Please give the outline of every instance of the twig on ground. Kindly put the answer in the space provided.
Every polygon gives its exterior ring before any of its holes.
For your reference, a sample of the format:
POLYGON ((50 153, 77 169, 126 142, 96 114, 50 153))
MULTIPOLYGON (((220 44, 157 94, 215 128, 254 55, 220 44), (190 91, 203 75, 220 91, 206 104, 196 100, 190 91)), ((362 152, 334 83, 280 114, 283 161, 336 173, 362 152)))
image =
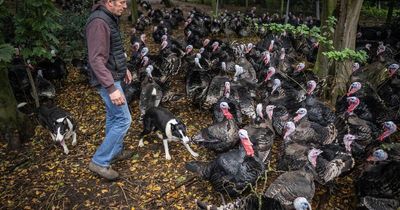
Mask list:
POLYGON ((194 176, 190 178, 183 182, 168 190, 162 193, 158 196, 156 196, 151 199, 144 202, 143 204, 146 204, 151 202, 155 200, 156 199, 162 198, 167 194, 176 189, 180 188, 182 186, 187 186, 185 187, 189 186, 194 183, 198 181, 198 179, 196 179, 196 176, 194 176))
POLYGON ((119 185, 118 185, 121 190, 123 194, 127 205, 130 206, 129 202, 128 201, 127 197, 123 188, 119 185))

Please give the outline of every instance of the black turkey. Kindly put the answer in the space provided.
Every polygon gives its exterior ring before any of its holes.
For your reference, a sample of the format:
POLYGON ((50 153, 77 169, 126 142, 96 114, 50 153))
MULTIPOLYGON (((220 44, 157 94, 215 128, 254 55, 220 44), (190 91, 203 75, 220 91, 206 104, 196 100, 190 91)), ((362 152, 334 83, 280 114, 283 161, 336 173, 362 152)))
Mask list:
POLYGON ((197 163, 194 162, 186 164, 187 170, 194 172, 204 179, 210 181, 214 188, 215 189, 220 192, 225 192, 231 196, 236 196, 242 193, 249 188, 249 185, 253 185, 256 181, 264 172, 265 168, 264 164, 255 154, 250 140, 246 130, 242 129, 238 131, 238 135, 240 138, 242 146, 238 149, 233 150, 219 155, 216 159, 207 164, 197 163))
MULTIPOLYGON (((239 198, 237 199, 233 202, 223 205, 219 207, 212 205, 208 205, 205 203, 200 201, 196 201, 197 204, 200 209, 215 210, 258 210, 262 209, 269 210, 285 210, 285 209, 280 202, 274 199, 264 196, 266 195, 261 195, 261 197, 252 194, 249 195, 243 198, 239 198)), ((301 209, 296 209, 299 210, 301 209)))
POLYGON ((226 76, 216 76, 214 77, 213 77, 208 88, 207 95, 204 102, 204 107, 208 108, 214 105, 221 97, 225 96, 226 98, 230 98, 231 95, 230 82, 229 83, 230 78, 226 76))
POLYGON ((200 64, 200 60, 199 57, 195 57, 197 58, 194 58, 194 66, 193 66, 187 70, 185 81, 186 81, 186 93, 187 97, 192 103, 196 105, 201 106, 203 103, 206 97, 208 88, 212 78, 210 76, 208 73, 208 69, 204 66, 204 67, 200 64))
MULTIPOLYGON (((312 174, 302 170, 298 170, 294 171, 286 172, 273 181, 264 194, 265 196, 276 199, 288 209, 292 208, 297 197, 303 197, 307 200, 311 201, 314 195, 315 191, 314 179, 312 174)), ((307 207, 312 207, 309 203, 307 207)), ((307 209, 306 207, 302 209, 307 209)))
POLYGON ((52 58, 50 59, 44 59, 38 62, 36 68, 42 70, 43 77, 48 80, 56 80, 60 81, 66 79, 68 73, 67 71, 66 64, 63 59, 55 54, 55 49, 51 51, 52 58))
POLYGON ((330 182, 341 175, 351 170, 354 166, 355 162, 351 154, 346 152, 345 148, 341 147, 340 145, 334 144, 324 145, 318 149, 314 148, 309 151, 308 156, 308 160, 310 161, 312 168, 316 173, 315 180, 322 184, 326 184, 330 182))
POLYGON ((320 124, 322 126, 327 126, 330 124, 334 123, 336 119, 336 117, 333 111, 326 105, 321 101, 316 98, 313 94, 314 88, 315 90, 317 83, 313 80, 311 80, 307 82, 307 94, 306 98, 302 103, 303 107, 307 109, 307 116, 310 121, 320 124))
POLYGON ((207 148, 217 152, 223 152, 233 148, 238 143, 239 139, 237 131, 238 131, 238 127, 232 115, 229 111, 229 105, 225 102, 220 102, 220 108, 224 115, 226 119, 223 121, 212 125, 206 128, 204 128, 196 135, 192 139, 194 142, 198 143, 207 148))
POLYGON ((363 172, 361 176, 357 179, 356 184, 357 193, 359 197, 359 205, 367 208, 372 210, 397 210, 400 206, 400 180, 398 177, 398 173, 400 169, 400 161, 394 161, 382 162, 375 165, 363 172))
POLYGON ((35 82, 36 87, 38 96, 44 98, 48 99, 52 99, 55 97, 56 93, 55 86, 49 81, 43 77, 43 75, 42 70, 38 70, 35 82))
POLYGON ((141 115, 140 114, 141 118, 149 108, 154 107, 158 107, 160 103, 163 96, 163 93, 161 88, 152 77, 152 67, 151 69, 149 65, 146 69, 147 77, 142 83, 141 87, 141 91, 139 103, 139 107, 141 115))
POLYGON ((311 143, 315 145, 330 144, 336 139, 337 135, 337 131, 334 125, 332 123, 326 127, 324 127, 316 123, 309 121, 306 116, 307 114, 307 109, 301 107, 296 113, 297 115, 293 118, 294 123, 292 122, 286 122, 286 132, 284 138, 286 141, 303 142, 311 143))
POLYGON ((394 120, 398 123, 400 120, 400 116, 399 112, 400 106, 400 74, 399 65, 397 64, 393 64, 388 67, 389 77, 390 75, 390 77, 381 83, 378 87, 378 93, 387 106, 391 111, 391 113, 393 116, 393 120, 394 120))
MULTIPOLYGON (((226 80, 224 87, 223 93, 223 97, 220 97, 216 103, 214 103, 213 108, 213 122, 215 123, 222 122, 225 118, 224 114, 220 108, 221 101, 222 102, 226 102, 229 106, 230 113, 234 115, 233 116, 237 123, 241 124, 242 122, 242 115, 240 109, 239 103, 235 100, 230 97, 230 83, 226 80)), ((209 88, 209 92, 214 89, 214 92, 216 88, 212 89, 212 82, 209 88)), ((213 81, 215 81, 216 77, 214 77, 213 81)), ((208 94, 207 97, 209 96, 208 94)))

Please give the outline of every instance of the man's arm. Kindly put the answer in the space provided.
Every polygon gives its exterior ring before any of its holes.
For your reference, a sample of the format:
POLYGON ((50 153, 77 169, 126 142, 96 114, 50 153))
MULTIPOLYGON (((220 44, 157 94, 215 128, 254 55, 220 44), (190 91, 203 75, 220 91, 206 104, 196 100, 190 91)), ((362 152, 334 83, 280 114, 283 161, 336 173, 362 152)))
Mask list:
POLYGON ((109 27, 105 21, 100 19, 95 19, 89 23, 86 29, 86 35, 87 39, 88 51, 89 63, 97 79, 102 86, 107 89, 109 94, 115 91, 116 89, 114 85, 114 80, 110 71, 107 69, 106 64, 108 60, 109 56, 110 42, 110 31, 109 27))

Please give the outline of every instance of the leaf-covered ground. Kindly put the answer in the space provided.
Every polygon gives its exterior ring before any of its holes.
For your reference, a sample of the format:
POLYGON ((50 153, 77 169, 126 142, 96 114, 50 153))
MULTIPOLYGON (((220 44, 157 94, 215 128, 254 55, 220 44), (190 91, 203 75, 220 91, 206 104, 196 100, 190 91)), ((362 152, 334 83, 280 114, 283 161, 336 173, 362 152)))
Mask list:
MULTIPOLYGON (((9 152, 5 143, 0 140, 0 209, 131 209, 195 209, 195 199, 220 205, 224 199, 227 203, 233 199, 226 196, 222 199, 221 195, 215 192, 208 183, 197 178, 183 167, 186 162, 195 160, 180 143, 170 143, 170 152, 173 159, 169 161, 165 160, 162 142, 153 134, 145 138, 145 147, 138 148, 138 135, 142 128, 139 118, 138 100, 130 104, 133 121, 125 139, 125 147, 136 152, 132 159, 117 163, 112 167, 120 173, 121 177, 117 182, 109 182, 97 176, 88 170, 88 164, 98 145, 102 142, 104 135, 105 113, 103 102, 95 89, 89 86, 82 75, 75 69, 70 66, 68 78, 63 87, 57 91, 56 103, 61 107, 69 111, 79 124, 78 143, 74 148, 69 140, 67 144, 70 150, 70 155, 63 154, 61 146, 51 141, 49 133, 43 127, 38 126, 35 131, 35 135, 30 142, 26 143, 21 151, 15 152, 9 152)), ((317 193, 312 202, 315 209, 354 209, 355 197, 353 186, 353 178, 357 172, 351 174, 338 180, 337 187, 330 196, 327 188, 317 184, 317 193)), ((161 105, 168 108, 186 123, 190 137, 211 123, 211 115, 208 111, 199 109, 193 106, 183 97, 177 101, 165 103, 161 105)), ((264 177, 259 180, 256 191, 260 192, 268 186, 281 172, 274 170, 278 155, 279 139, 273 150, 269 170, 264 177)), ((197 160, 211 160, 215 155, 207 150, 194 145, 192 149, 201 155, 197 160)), ((174 82, 173 91, 184 94, 184 82, 182 76, 177 76, 174 82)), ((152 43, 151 34, 148 32, 148 44, 152 53, 156 53, 159 46, 152 43)), ((193 7, 190 4, 179 2, 186 12, 193 7)), ((257 38, 249 38, 239 42, 257 41, 257 38)), ((124 22, 123 31, 129 31, 129 25, 124 22)), ((203 11, 209 11, 209 8, 202 6, 203 11)), ((183 36, 180 31, 176 36, 183 36)))

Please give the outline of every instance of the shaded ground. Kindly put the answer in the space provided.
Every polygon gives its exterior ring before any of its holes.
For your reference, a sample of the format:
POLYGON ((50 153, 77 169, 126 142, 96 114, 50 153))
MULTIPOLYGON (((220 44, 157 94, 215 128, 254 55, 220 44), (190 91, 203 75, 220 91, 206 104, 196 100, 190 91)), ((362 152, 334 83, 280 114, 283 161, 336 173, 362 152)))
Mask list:
MULTIPOLYGON (((222 204, 221 195, 214 192, 208 183, 200 180, 184 169, 185 162, 194 160, 182 145, 178 143, 170 143, 171 161, 165 160, 162 143, 154 134, 147 137, 143 148, 138 147, 138 135, 142 128, 139 117, 138 101, 130 104, 133 122, 125 140, 125 147, 135 151, 135 155, 132 159, 118 163, 113 167, 121 173, 121 179, 115 182, 109 182, 96 176, 87 169, 89 161, 96 148, 101 142, 104 135, 105 112, 102 100, 93 88, 89 87, 77 70, 70 67, 70 72, 63 88, 57 92, 56 103, 70 112, 79 123, 78 142, 77 146, 73 147, 67 141, 70 151, 69 155, 63 154, 61 147, 52 142, 48 133, 40 125, 36 128, 34 137, 31 142, 26 143, 20 152, 7 152, 5 143, 0 141, 0 171, 1 175, 0 186, 0 209, 127 209, 131 208, 140 209, 195 209, 194 199, 197 199, 216 204, 222 204)), ((353 209, 355 201, 352 178, 357 171, 353 174, 339 179, 337 187, 332 196, 327 193, 327 188, 317 185, 317 192, 313 202, 314 209, 353 209)), ((184 98, 177 101, 163 104, 184 121, 188 128, 188 133, 190 137, 211 122, 211 115, 206 111, 195 108, 184 98)), ((274 170, 276 160, 279 155, 277 151, 279 144, 279 139, 274 146, 268 174, 259 181, 256 191, 260 192, 281 173, 274 170)), ((209 160, 213 158, 214 154, 195 145, 192 149, 200 154, 199 160, 209 160)), ((183 78, 179 77, 175 80, 174 90, 181 93, 184 91, 183 78)), ((192 8, 190 4, 179 2, 180 7, 187 11, 192 8)), ((149 35, 149 47, 153 53, 157 51, 158 46, 151 43, 149 35)), ((195 5, 204 11, 209 11, 209 7, 202 5, 195 5)), ((125 31, 129 31, 129 27, 126 23, 122 26, 125 31)), ((232 199, 225 196, 227 202, 232 199)))

